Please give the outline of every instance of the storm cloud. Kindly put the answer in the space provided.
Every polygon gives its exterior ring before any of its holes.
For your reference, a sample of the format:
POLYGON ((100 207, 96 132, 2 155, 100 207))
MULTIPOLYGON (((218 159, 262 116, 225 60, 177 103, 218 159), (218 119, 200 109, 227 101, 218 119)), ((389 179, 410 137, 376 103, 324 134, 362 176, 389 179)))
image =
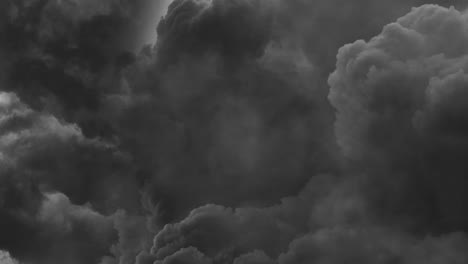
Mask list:
MULTIPOLYGON (((466 14, 453 8, 449 9, 429 5, 412 10, 409 14, 386 26, 380 35, 367 42, 359 41, 342 48, 338 55, 337 69, 330 77, 330 100, 337 109, 337 121, 335 125, 338 143, 349 158, 367 163, 375 173, 382 175, 381 182, 389 182, 401 191, 401 196, 412 197, 408 210, 408 214, 425 214, 422 221, 426 221, 436 229, 451 230, 465 229, 466 216, 463 209, 467 201, 463 191, 467 186, 464 177, 465 165, 464 161, 466 140, 464 130, 466 120, 463 101, 466 60, 466 14), (402 183, 404 188, 399 187, 402 183)), ((401 210, 402 203, 408 203, 401 200, 396 204, 401 210)))
POLYGON ((434 263, 464 264, 468 262, 468 215, 464 209, 468 204, 465 158, 468 154, 466 103, 468 52, 468 17, 464 1, 373 1, 233 0, 116 1, 69 0, 21 0, 0 2, 0 263, 153 264, 192 263, 208 264, 395 263, 401 264, 434 263))

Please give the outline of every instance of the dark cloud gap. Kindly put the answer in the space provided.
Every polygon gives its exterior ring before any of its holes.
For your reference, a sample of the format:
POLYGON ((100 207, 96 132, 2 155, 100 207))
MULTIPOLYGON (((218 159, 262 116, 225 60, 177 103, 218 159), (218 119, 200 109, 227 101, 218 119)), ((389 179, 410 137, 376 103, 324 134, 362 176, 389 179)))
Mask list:
POLYGON ((371 1, 239 0, 174 0, 157 26, 150 11, 164 2, 116 0, 22 0, 0 2, 0 262, 25 263, 169 264, 174 263, 233 264, 368 263, 468 263, 468 239, 466 186, 466 104, 468 20, 464 1, 371 1), (150 26, 158 35, 156 44, 144 46, 150 26))

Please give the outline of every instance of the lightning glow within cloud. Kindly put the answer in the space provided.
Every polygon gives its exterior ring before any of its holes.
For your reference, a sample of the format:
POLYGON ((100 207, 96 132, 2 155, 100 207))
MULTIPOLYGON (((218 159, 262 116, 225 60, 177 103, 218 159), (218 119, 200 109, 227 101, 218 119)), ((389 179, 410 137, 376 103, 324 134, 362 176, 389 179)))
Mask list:
POLYGON ((151 44, 149 45, 154 45, 157 39, 157 34, 156 29, 157 25, 162 18, 166 12, 172 0, 156 0, 151 3, 148 9, 150 13, 146 15, 151 18, 147 22, 145 32, 143 36, 142 43, 144 45, 151 44))
POLYGON ((2 251, 0 249, 0 264, 18 264, 18 262, 14 259, 12 258, 8 252, 2 251))

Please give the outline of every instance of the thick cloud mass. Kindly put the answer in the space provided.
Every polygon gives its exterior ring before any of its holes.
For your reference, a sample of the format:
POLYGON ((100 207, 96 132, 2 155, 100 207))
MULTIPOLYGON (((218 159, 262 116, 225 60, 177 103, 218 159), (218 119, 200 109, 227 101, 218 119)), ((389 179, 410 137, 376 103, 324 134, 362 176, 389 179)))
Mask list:
POLYGON ((15 92, 28 104, 35 109, 45 109, 79 124, 85 133, 94 136, 109 133, 109 127, 95 117, 101 106, 101 100, 104 93, 117 88, 118 71, 132 60, 133 56, 129 52, 139 45, 136 37, 143 22, 138 16, 147 5, 146 0, 126 1, 104 0, 105 1, 72 0, 62 1, 53 0, 5 1, 0 22, 0 33, 3 37, 0 42, 4 80, 8 84, 1 89, 15 92))
POLYGON ((226 59, 239 61, 247 57, 260 56, 269 40, 272 28, 272 7, 270 1, 260 0, 202 0, 198 1, 190 0, 176 0, 171 3, 167 14, 158 26, 158 49, 161 61, 174 60, 173 56, 182 56, 187 54, 202 55, 207 52, 218 53, 226 59))
POLYGON ((193 210, 188 217, 179 223, 168 225, 156 235, 152 252, 156 260, 162 262, 178 258, 181 252, 198 252, 190 255, 190 260, 194 262, 204 259, 208 263, 277 263, 282 264, 305 263, 431 263, 465 263, 468 259, 466 252, 468 248, 468 240, 464 233, 451 233, 435 237, 430 235, 420 236, 382 223, 364 194, 361 183, 362 179, 350 178, 346 179, 325 175, 314 177, 298 196, 286 198, 279 205, 263 209, 245 208, 232 209, 210 205, 193 210))
POLYGON ((367 42, 359 41, 342 48, 338 55, 337 69, 330 77, 330 100, 337 109, 336 133, 338 142, 346 155, 350 158, 367 163, 375 173, 381 174, 379 181, 389 182, 411 201, 386 201, 400 207, 406 202, 408 214, 425 215, 422 220, 428 225, 445 230, 466 229, 468 216, 464 211, 468 201, 465 191, 468 183, 465 178, 466 164, 463 158, 467 155, 466 148, 466 103, 464 102, 466 82, 465 70, 467 66, 468 15, 453 8, 449 9, 429 5, 412 10, 409 14, 386 26, 380 35, 367 42))
POLYGON ((114 205, 119 209, 122 205, 123 192, 113 198, 120 202, 113 201, 101 191, 104 186, 113 186, 113 192, 120 193, 119 188, 123 188, 122 184, 126 181, 125 192, 130 192, 134 181, 131 177, 132 170, 128 162, 128 157, 117 149, 111 142, 107 142, 97 139, 86 138, 78 126, 73 124, 68 124, 51 115, 34 111, 21 102, 13 93, 0 93, 0 110, 2 114, 0 121, 0 154, 3 174, 1 179, 11 177, 15 180, 36 181, 43 187, 62 191, 70 195, 73 200, 80 203, 101 201, 108 206, 114 205))
POLYGON ((158 26, 159 36, 155 49, 155 62, 149 64, 154 73, 142 74, 131 66, 126 76, 129 86, 139 88, 117 123, 117 129, 122 139, 122 144, 132 149, 141 165, 141 177, 147 182, 145 194, 155 202, 161 202, 164 213, 169 219, 180 218, 195 207, 208 203, 220 203, 231 206, 237 206, 246 203, 268 205, 287 195, 297 193, 313 174, 334 169, 332 165, 332 154, 335 150, 331 132, 333 114, 320 106, 328 104, 325 99, 313 97, 317 90, 309 84, 315 79, 314 67, 304 58, 300 50, 271 42, 272 18, 275 13, 273 4, 266 1, 175 1, 169 7, 168 13, 158 26))
POLYGON ((0 175, 0 219, 1 247, 29 261, 34 260, 38 263, 57 263, 66 260, 72 263, 84 261, 98 261, 109 249, 109 244, 116 240, 113 228, 112 219, 95 212, 85 203, 90 202, 104 211, 109 211, 113 208, 130 208, 138 203, 138 198, 131 198, 137 191, 132 189, 134 180, 127 178, 132 171, 125 171, 126 157, 118 152, 112 144, 86 138, 77 126, 59 121, 56 117, 35 111, 25 105, 14 94, 1 92, 0 97, 0 175), (69 197, 76 201, 84 206, 73 205, 69 197), (103 191, 106 186, 111 187, 114 198, 109 191, 103 191), (60 193, 55 193, 55 189, 65 193, 70 197, 60 193))
POLYGON ((466 88, 468 80, 468 16, 464 1, 452 0, 364 0, 348 1, 326 0, 175 0, 171 2, 155 0, 19 0, 0 2, 0 263, 23 264, 194 264, 357 264, 468 264, 468 201, 465 159, 468 155, 466 88), (156 44, 142 47, 156 35, 156 44))

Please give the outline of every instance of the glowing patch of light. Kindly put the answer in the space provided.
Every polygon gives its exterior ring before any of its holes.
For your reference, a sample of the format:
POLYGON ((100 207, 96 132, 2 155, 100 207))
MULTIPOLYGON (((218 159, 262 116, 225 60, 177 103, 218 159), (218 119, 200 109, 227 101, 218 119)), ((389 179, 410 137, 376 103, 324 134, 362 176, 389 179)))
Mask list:
POLYGON ((0 264, 19 264, 19 262, 11 257, 10 253, 5 251, 0 250, 0 264))
POLYGON ((0 92, 0 107, 6 107, 10 105, 12 101, 12 95, 9 93, 4 92, 0 92))
POLYGON ((166 14, 168 7, 173 0, 157 0, 150 6, 149 11, 148 17, 147 28, 145 29, 144 38, 142 41, 143 45, 147 45, 148 44, 153 45, 156 43, 157 39, 157 34, 156 29, 158 24, 162 17, 166 14))

